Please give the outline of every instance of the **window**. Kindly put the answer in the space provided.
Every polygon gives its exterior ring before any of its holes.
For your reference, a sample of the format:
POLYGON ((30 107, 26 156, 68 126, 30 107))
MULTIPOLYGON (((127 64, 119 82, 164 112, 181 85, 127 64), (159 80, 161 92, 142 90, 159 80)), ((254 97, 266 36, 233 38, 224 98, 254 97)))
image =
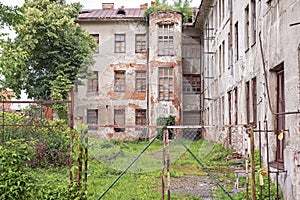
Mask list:
POLYGON ((235 40, 235 53, 236 61, 240 60, 239 59, 239 43, 238 45, 239 41, 238 34, 239 36, 238 29, 238 22, 236 22, 236 24, 234 26, 235 40))
POLYGON ((145 53, 147 51, 146 44, 146 34, 136 34, 135 37, 135 52, 138 53, 145 53))
POLYGON ((221 25, 222 15, 221 11, 222 13, 222 9, 221 0, 219 0, 218 3, 218 7, 219 21, 219 28, 221 25))
POLYGON ((123 109, 115 109, 114 112, 114 121, 115 129, 114 127, 115 132, 124 132, 125 130, 125 128, 124 127, 120 127, 120 128, 117 126, 124 126, 125 124, 125 110, 123 109))
POLYGON ((252 35, 252 46, 256 41, 256 0, 251 0, 251 5, 252 21, 252 27, 251 31, 252 35))
POLYGON ((115 34, 115 53, 125 53, 125 34, 115 34))
POLYGON ((200 75, 198 74, 195 74, 191 75, 184 75, 183 92, 187 94, 190 93, 195 93, 199 94, 200 92, 200 75))
POLYGON ((182 54, 184 58, 199 58, 200 60, 200 38, 198 37, 183 37, 182 48, 182 54))
POLYGON ((169 67, 160 67, 159 70, 159 100, 164 100, 168 101, 173 100, 173 90, 174 92, 173 83, 173 68, 169 67))
POLYGON ((224 96, 222 96, 221 101, 221 125, 223 129, 224 125, 225 113, 224 114, 225 110, 224 111, 225 107, 225 100, 224 96))
POLYGON ((162 24, 164 25, 159 25, 158 36, 158 55, 161 56, 173 56, 174 54, 174 42, 173 29, 173 24, 162 24))
POLYGON ((136 125, 140 125, 143 126, 147 124, 146 117, 146 109, 136 109, 135 112, 135 123, 136 125))
POLYGON ((231 33, 229 31, 227 38, 228 36, 228 40, 227 44, 228 48, 227 46, 228 52, 227 56, 228 62, 228 67, 226 68, 230 69, 232 64, 232 54, 231 50, 232 52, 232 47, 231 43, 232 39, 231 37, 231 33))
POLYGON ((245 89, 245 93, 246 107, 246 118, 247 124, 250 124, 250 84, 248 80, 246 83, 245 89))
POLYGON ((90 34, 94 39, 97 45, 95 51, 95 53, 99 53, 99 34, 90 34))
MULTIPOLYGON (((284 131, 285 129, 285 115, 277 115, 276 118, 277 141, 276 160, 278 163, 282 163, 282 165, 280 166, 283 170, 284 154, 284 150, 285 136, 283 133, 283 138, 281 139, 278 137, 283 129, 284 131)), ((276 105, 276 109, 277 113, 284 113, 285 111, 285 105, 284 84, 284 74, 283 63, 279 71, 276 71, 277 77, 277 88, 276 93, 277 98, 276 105)))
MULTIPOLYGON (((230 91, 226 94, 228 94, 228 113, 229 121, 229 125, 232 125, 232 99, 231 94, 232 96, 232 91, 230 91)), ((232 138, 231 127, 229 127, 228 130, 228 142, 231 146, 232 142, 232 138)))
POLYGON ((220 45, 219 48, 218 53, 218 57, 219 71, 219 75, 221 75, 222 71, 222 45, 220 45))
POLYGON ((91 130, 97 130, 98 128, 98 110, 96 109, 88 109, 87 112, 87 119, 88 129, 91 130))
POLYGON ((115 71, 115 75, 114 80, 115 80, 114 85, 114 91, 119 92, 125 92, 126 85, 125 84, 125 71, 123 70, 118 70, 120 71, 115 71))
POLYGON ((221 4, 222 8, 221 14, 222 20, 223 20, 225 16, 225 4, 224 0, 221 0, 221 2, 222 6, 221 4))
POLYGON ((236 124, 237 126, 238 122, 238 89, 236 88, 234 88, 234 96, 235 94, 234 98, 235 97, 234 101, 235 109, 234 107, 235 111, 235 118, 234 121, 235 119, 234 124, 236 124))
POLYGON ((222 44, 222 71, 224 74, 225 70, 225 41, 223 41, 222 44))
POLYGON ((146 92, 146 71, 136 71, 135 84, 135 90, 138 92, 146 92))
POLYGON ((246 52, 249 48, 249 7, 248 5, 245 9, 245 15, 244 13, 245 21, 245 36, 244 34, 245 40, 245 50, 246 52))
POLYGON ((93 78, 92 76, 89 80, 88 78, 88 84, 87 91, 90 92, 97 92, 98 90, 98 71, 93 71, 93 78))
POLYGON ((256 78, 255 76, 252 80, 252 104, 253 120, 253 125, 256 126, 257 124, 257 85, 256 78))

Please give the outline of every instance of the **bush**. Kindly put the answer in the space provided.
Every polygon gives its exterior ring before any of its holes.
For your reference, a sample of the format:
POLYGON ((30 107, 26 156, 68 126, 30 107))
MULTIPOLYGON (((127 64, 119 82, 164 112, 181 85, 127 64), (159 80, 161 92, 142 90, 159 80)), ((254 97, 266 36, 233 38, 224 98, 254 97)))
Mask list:
POLYGON ((0 176, 0 199, 4 199, 8 200, 13 199, 31 199, 32 192, 34 187, 35 180, 33 175, 29 173, 30 169, 27 164, 30 159, 30 146, 29 146, 21 140, 13 140, 5 143, 5 146, 0 146, 0 167, 1 171, 0 176))
POLYGON ((64 120, 56 120, 52 121, 44 119, 39 118, 20 115, 18 114, 4 113, 4 125, 9 125, 14 124, 20 126, 5 126, 4 138, 5 142, 12 140, 23 140, 34 149, 34 153, 30 160, 30 167, 45 167, 49 165, 58 166, 63 166, 68 164, 69 152, 69 130, 67 122, 64 120))

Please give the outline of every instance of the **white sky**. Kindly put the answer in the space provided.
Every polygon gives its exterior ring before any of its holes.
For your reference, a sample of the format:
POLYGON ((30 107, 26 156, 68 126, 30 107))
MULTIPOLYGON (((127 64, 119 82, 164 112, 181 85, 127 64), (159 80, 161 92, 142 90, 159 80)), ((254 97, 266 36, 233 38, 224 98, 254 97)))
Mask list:
MULTIPOLYGON (((85 9, 93 9, 100 8, 102 7, 102 3, 114 3, 116 8, 123 6, 126 8, 137 8, 141 5, 140 4, 148 3, 148 5, 151 5, 151 0, 105 0, 104 1, 98 0, 66 0, 68 4, 69 3, 74 2, 79 2, 83 5, 85 9)), ((5 5, 16 5, 21 6, 24 2, 24 0, 0 0, 1 3, 5 5)), ((192 0, 191 7, 199 7, 200 5, 201 0, 192 0)), ((168 0, 169 4, 172 5, 173 3, 173 1, 172 0, 168 0)), ((154 0, 152 0, 152 1, 156 1, 154 0)))

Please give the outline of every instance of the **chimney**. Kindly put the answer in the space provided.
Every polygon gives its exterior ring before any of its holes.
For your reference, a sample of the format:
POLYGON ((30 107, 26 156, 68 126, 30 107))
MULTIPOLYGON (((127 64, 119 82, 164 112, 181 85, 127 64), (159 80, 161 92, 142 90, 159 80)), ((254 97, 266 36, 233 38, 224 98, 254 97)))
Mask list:
POLYGON ((102 3, 102 9, 105 10, 114 9, 114 3, 102 3))
POLYGON ((122 6, 118 8, 117 14, 120 15, 125 15, 126 13, 124 7, 125 6, 122 6))
POLYGON ((141 10, 144 10, 148 8, 148 3, 144 3, 146 4, 141 4, 140 7, 141 10))
POLYGON ((155 1, 151 1, 151 7, 155 6, 156 2, 155 4, 155 1))

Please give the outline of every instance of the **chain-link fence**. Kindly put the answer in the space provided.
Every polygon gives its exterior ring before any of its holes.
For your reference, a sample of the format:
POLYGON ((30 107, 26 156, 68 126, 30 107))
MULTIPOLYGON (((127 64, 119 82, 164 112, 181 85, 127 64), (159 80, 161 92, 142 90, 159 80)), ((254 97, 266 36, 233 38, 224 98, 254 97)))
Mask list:
MULTIPOLYGON (((102 138, 95 132, 90 132, 88 145, 90 161, 89 160, 88 181, 88 193, 91 199, 160 199, 164 198, 179 199, 210 199, 231 198, 231 191, 234 187, 235 183, 234 169, 238 166, 227 159, 232 152, 223 148, 222 145, 218 145, 201 138, 202 132, 202 127, 192 126, 179 127, 174 126, 172 127, 152 127, 143 129, 143 134, 150 136, 149 141, 138 140, 129 142, 119 142, 116 140, 102 138)), ((105 132, 115 131, 110 126, 105 132)), ((113 134, 124 134, 121 132, 116 132, 113 134)))

